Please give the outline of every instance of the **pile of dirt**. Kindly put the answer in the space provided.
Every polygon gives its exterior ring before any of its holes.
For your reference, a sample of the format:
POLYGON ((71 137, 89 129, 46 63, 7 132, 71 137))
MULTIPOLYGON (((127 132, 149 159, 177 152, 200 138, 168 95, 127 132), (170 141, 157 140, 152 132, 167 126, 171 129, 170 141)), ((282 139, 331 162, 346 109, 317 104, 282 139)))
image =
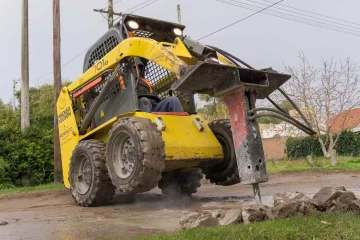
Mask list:
POLYGON ((292 193, 286 192, 277 194, 273 197, 274 203, 274 207, 267 206, 258 204, 246 205, 236 209, 207 211, 203 210, 187 211, 183 212, 179 222, 182 229, 213 226, 221 225, 222 226, 245 223, 264 221, 269 219, 284 218, 294 216, 302 216, 327 213, 341 213, 354 212, 360 214, 360 200, 355 197, 354 193, 346 190, 345 187, 324 187, 312 197, 300 192, 292 193))

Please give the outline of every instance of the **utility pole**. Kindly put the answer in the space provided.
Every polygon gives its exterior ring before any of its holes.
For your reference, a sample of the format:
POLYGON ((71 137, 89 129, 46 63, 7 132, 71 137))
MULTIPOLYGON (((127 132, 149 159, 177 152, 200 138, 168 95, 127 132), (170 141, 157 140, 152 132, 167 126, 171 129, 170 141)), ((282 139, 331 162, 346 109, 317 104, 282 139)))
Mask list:
POLYGON ((53 0, 53 51, 54 85, 54 182, 58 183, 62 182, 62 164, 61 159, 60 144, 58 128, 57 108, 56 105, 61 89, 61 63, 60 44, 61 40, 60 37, 60 0, 53 0))
POLYGON ((19 78, 17 79, 13 79, 13 105, 12 103, 13 107, 13 111, 15 111, 16 99, 16 85, 20 79, 19 78))
POLYGON ((177 7, 178 19, 178 23, 181 24, 181 13, 180 4, 178 4, 177 7))
POLYGON ((24 133, 26 129, 30 126, 30 122, 29 117, 30 119, 29 108, 29 62, 28 39, 28 0, 22 0, 22 33, 21 56, 21 131, 24 133))
POLYGON ((113 25, 113 0, 108 0, 108 28, 110 29, 113 25))
POLYGON ((113 10, 113 0, 108 0, 108 10, 100 9, 94 9, 95 12, 104 13, 108 15, 107 19, 108 21, 108 26, 109 30, 113 25, 114 17, 114 15, 121 16, 123 15, 120 13, 115 13, 113 10))

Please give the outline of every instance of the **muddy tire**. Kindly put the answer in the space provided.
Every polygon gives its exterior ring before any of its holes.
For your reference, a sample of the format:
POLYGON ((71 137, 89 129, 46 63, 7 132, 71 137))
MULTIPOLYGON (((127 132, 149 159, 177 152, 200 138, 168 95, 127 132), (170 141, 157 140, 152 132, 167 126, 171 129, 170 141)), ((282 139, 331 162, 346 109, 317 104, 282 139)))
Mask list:
POLYGON ((210 128, 220 143, 224 154, 224 158, 222 162, 216 164, 212 164, 203 169, 206 177, 211 183, 215 183, 217 185, 227 186, 236 184, 240 182, 236 157, 234 147, 232 134, 230 120, 216 120, 209 123, 210 128))
POLYGON ((73 198, 78 204, 85 207, 103 205, 107 204, 112 198, 115 192, 115 188, 112 184, 107 172, 105 156, 105 144, 96 140, 85 140, 78 143, 73 152, 70 163, 69 176, 70 187, 73 198))
POLYGON ((156 124, 152 123, 149 119, 132 117, 128 118, 119 119, 113 126, 109 133, 109 137, 106 150, 106 159, 109 175, 113 183, 121 192, 136 193, 146 192, 156 187, 161 178, 165 165, 165 145, 163 140, 161 131, 157 129, 156 124))
POLYGON ((162 178, 158 185, 164 195, 175 198, 185 196, 190 197, 194 193, 196 193, 198 188, 201 186, 201 182, 202 176, 201 170, 197 169, 190 169, 183 171, 175 171, 164 173, 162 178))

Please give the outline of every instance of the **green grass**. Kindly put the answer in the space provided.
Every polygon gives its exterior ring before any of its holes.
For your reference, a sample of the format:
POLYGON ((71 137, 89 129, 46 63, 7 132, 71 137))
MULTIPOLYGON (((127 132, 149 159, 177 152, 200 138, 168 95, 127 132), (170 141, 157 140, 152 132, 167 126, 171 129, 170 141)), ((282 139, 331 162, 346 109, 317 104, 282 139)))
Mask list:
POLYGON ((321 171, 322 170, 329 171, 333 170, 354 171, 360 171, 360 159, 352 157, 344 157, 338 156, 338 164, 335 166, 331 166, 330 160, 325 158, 313 158, 314 163, 312 167, 307 163, 306 159, 290 160, 279 160, 275 161, 275 165, 274 167, 271 161, 267 161, 267 166, 269 173, 288 172, 310 171, 315 170, 321 171))
POLYGON ((25 187, 14 188, 2 189, 0 190, 0 194, 8 194, 21 193, 37 191, 49 190, 64 189, 64 185, 63 184, 53 183, 49 183, 51 184, 37 185, 39 186, 25 187))
POLYGON ((360 239, 360 215, 345 214, 343 215, 323 215, 304 217, 295 217, 284 219, 280 219, 244 225, 237 225, 222 227, 204 228, 185 230, 170 234, 161 234, 149 237, 139 238, 136 239, 161 240, 190 240, 194 239, 198 240, 203 239, 209 240, 216 239, 226 240, 239 239, 253 240, 272 239, 307 239, 311 240, 316 239, 318 240, 323 239, 325 240, 340 239, 344 240, 349 239, 353 240, 360 239))

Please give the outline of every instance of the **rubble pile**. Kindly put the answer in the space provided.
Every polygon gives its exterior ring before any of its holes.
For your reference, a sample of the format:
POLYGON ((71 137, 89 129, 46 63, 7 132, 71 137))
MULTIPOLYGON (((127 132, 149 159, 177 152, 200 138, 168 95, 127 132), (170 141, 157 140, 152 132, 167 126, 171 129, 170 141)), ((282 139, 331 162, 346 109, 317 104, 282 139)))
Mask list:
POLYGON ((355 197, 354 193, 346 190, 345 187, 325 187, 315 194, 312 198, 306 194, 297 192, 293 193, 286 192, 277 194, 273 197, 274 203, 273 207, 257 204, 247 205, 237 208, 226 210, 222 210, 222 209, 210 211, 203 210, 187 211, 183 212, 179 222, 182 229, 187 229, 191 228, 217 226, 223 226, 237 224, 246 224, 254 222, 264 221, 270 219, 284 218, 294 216, 301 216, 328 213, 339 213, 354 212, 360 214, 360 200, 355 197))

